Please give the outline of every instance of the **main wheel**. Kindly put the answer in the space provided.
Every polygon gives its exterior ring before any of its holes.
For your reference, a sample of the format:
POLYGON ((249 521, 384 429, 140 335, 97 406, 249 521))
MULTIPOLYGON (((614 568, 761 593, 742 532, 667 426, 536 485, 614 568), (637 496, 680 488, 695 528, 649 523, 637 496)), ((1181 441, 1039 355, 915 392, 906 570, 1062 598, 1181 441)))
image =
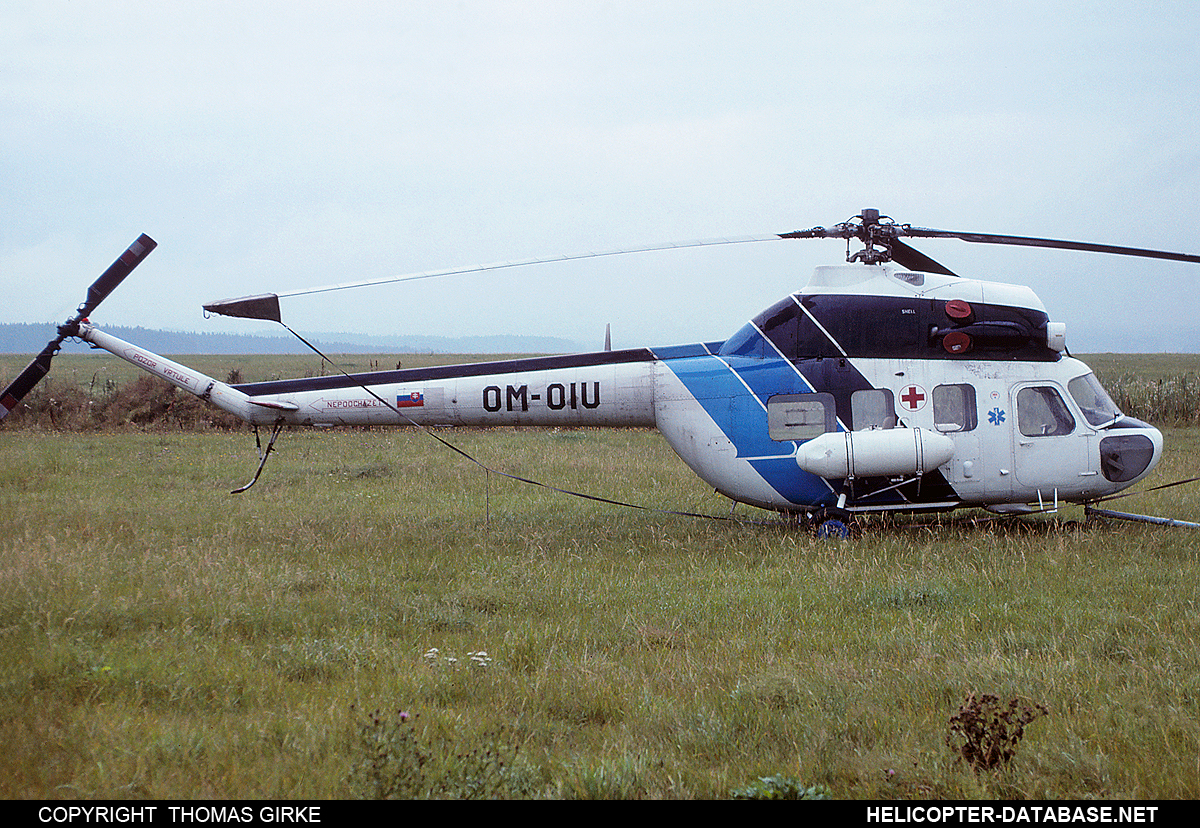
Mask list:
POLYGON ((836 518, 829 518, 818 524, 816 530, 816 536, 823 539, 828 538, 835 538, 844 539, 849 537, 850 533, 850 528, 843 521, 836 518))

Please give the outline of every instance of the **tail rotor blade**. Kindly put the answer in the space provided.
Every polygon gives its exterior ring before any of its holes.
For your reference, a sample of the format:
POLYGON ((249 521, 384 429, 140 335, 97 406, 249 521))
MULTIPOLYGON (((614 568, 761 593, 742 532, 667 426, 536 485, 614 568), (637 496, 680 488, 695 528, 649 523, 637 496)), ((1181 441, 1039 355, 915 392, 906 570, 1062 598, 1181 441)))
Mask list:
POLYGON ((86 301, 80 307, 75 321, 86 318, 156 247, 158 243, 143 233, 116 261, 89 287, 86 301))
POLYGON ((0 421, 12 411, 37 383, 49 373, 52 357, 62 342, 53 340, 22 372, 0 395, 0 421))

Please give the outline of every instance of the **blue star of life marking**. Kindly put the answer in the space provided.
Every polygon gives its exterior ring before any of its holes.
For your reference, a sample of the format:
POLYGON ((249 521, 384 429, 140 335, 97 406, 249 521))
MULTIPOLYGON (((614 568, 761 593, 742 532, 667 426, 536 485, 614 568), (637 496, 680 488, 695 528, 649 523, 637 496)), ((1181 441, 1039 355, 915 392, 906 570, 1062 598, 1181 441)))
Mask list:
POLYGON ((1005 412, 999 408, 995 408, 988 412, 988 420, 993 425, 1001 425, 1005 420, 1005 412))

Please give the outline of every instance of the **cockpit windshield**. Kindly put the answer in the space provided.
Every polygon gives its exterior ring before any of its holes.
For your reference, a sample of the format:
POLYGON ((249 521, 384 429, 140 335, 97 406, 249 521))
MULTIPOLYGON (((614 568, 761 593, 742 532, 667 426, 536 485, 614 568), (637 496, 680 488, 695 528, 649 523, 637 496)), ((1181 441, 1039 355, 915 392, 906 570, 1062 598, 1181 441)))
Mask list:
POLYGON ((1068 390, 1090 424, 1097 426, 1109 425, 1123 415, 1092 372, 1071 380, 1068 384, 1068 390))

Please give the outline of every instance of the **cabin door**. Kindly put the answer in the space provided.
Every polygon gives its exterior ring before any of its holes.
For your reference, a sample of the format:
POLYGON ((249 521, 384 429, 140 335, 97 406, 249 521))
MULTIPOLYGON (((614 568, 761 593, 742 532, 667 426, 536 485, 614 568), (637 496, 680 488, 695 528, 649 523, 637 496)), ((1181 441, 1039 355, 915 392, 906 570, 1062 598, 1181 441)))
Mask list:
POLYGON ((1053 499, 1055 489, 1063 496, 1086 489, 1096 473, 1091 464, 1091 444, 1095 437, 1092 431, 1077 420, 1066 403, 1062 389, 1049 383, 1026 383, 1013 387, 1011 402, 1013 414, 1014 464, 1018 487, 1027 491, 1032 498, 1039 494, 1047 500, 1053 499))

